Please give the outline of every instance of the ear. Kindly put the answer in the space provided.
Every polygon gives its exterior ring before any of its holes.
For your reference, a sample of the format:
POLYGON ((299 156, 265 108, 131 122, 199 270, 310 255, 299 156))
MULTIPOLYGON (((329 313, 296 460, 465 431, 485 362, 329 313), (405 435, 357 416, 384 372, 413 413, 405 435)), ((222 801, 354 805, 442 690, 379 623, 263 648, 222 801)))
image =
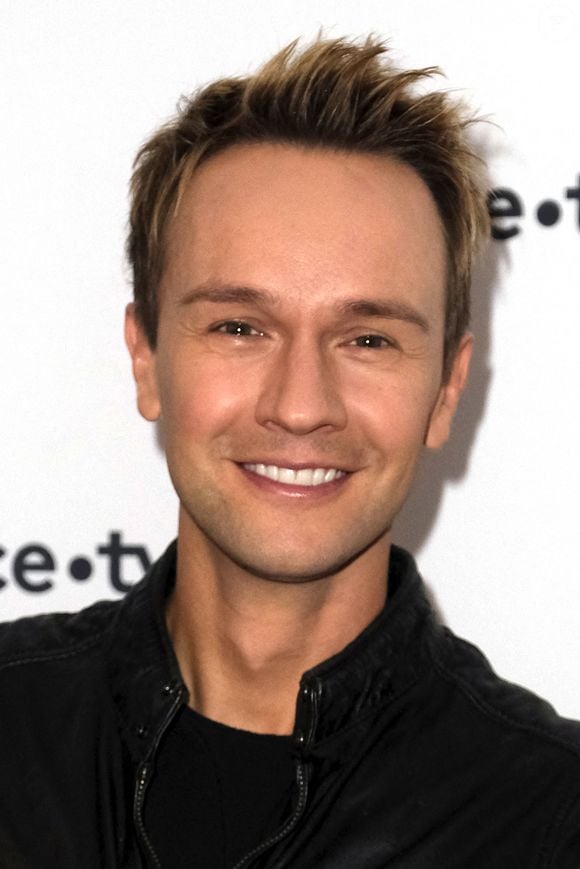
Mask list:
POLYGON ((466 384, 473 347, 473 338, 472 334, 466 334, 462 338, 453 360, 451 370, 446 381, 441 385, 437 400, 430 417, 425 439, 425 445, 431 449, 440 449, 446 442, 450 433, 452 421, 461 396, 466 384))
POLYGON ((125 320, 125 339, 132 361, 132 369, 137 388, 137 406, 142 416, 149 421, 156 421, 160 415, 160 405, 158 393, 155 352, 151 347, 141 324, 136 316, 134 304, 129 304, 126 309, 125 320))

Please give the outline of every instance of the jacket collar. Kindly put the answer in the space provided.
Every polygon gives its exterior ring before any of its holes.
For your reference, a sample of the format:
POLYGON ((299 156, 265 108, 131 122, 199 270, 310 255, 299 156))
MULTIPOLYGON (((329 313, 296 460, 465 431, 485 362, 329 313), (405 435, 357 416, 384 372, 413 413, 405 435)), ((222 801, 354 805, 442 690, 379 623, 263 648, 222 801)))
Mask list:
POLYGON ((318 742, 398 697, 411 687, 431 665, 433 647, 443 631, 426 596, 424 585, 411 555, 400 547, 392 546, 389 565, 388 597, 386 606, 370 625, 339 653, 304 674, 302 684, 311 686, 316 708, 313 742, 318 742))
MULTIPOLYGON (((391 547, 388 603, 380 615, 351 643, 339 653, 304 674, 297 702, 295 734, 311 745, 333 734, 404 692, 416 682, 429 665, 431 648, 442 630, 425 595, 424 587, 411 555, 397 547, 391 547)), ((187 693, 167 631, 164 617, 165 601, 175 582, 176 545, 175 541, 121 603, 117 611, 107 654, 110 681, 124 737, 135 763, 139 764, 151 757, 175 710, 187 700, 187 693)))
POLYGON ((153 564, 143 579, 135 585, 120 604, 107 651, 107 663, 113 696, 118 712, 122 733, 136 765, 148 760, 155 750, 173 709, 182 702, 186 702, 187 694, 165 624, 165 602, 175 583, 176 541, 174 541, 157 562, 153 564))

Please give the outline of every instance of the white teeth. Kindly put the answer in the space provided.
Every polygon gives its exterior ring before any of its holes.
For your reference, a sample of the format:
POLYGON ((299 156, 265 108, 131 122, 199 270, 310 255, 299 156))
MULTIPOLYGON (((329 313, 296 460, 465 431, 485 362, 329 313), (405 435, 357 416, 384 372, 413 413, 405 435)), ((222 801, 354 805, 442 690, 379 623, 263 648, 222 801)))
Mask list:
POLYGON ((315 485, 314 480, 315 469, 301 469, 295 472, 295 484, 298 485, 311 486, 315 485))
POLYGON ((278 468, 277 475, 278 481, 287 484, 296 484, 297 480, 297 475, 293 470, 285 468, 278 468))
POLYGON ((306 486, 318 486, 324 483, 328 483, 345 475, 345 472, 337 469, 311 468, 307 468, 298 470, 259 463, 258 464, 246 463, 243 467, 260 476, 266 477, 276 482, 280 482, 287 485, 306 486))
POLYGON ((316 468, 313 473, 313 485, 319 485, 324 482, 325 476, 325 470, 321 468, 316 468))

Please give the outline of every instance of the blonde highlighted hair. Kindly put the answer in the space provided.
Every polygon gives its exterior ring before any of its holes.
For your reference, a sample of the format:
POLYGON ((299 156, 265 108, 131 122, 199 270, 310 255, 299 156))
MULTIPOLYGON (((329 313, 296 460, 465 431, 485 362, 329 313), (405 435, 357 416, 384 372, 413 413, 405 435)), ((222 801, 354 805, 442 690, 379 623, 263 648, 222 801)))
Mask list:
POLYGON ((213 81, 182 101, 175 117, 144 143, 136 158, 131 184, 131 208, 127 252, 132 270, 136 312, 152 348, 156 344, 158 310, 157 287, 164 268, 165 236, 183 190, 198 165, 216 153, 239 143, 279 142, 319 148, 391 156, 413 168, 428 186, 438 209, 446 239, 448 259, 443 370, 447 374, 459 341, 469 325, 472 260, 489 228, 481 163, 470 148, 465 131, 473 120, 461 104, 442 91, 421 92, 420 85, 440 71, 434 67, 401 71, 392 64, 385 44, 371 36, 359 43, 342 39, 318 39, 301 50, 295 41, 278 53, 252 75, 213 81))

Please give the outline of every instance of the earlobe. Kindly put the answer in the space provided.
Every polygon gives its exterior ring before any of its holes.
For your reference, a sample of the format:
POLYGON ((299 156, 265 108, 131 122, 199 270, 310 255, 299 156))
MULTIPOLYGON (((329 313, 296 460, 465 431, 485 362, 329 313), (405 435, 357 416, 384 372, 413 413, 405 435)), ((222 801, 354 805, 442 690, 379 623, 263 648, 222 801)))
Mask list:
POLYGON ((135 307, 132 303, 127 306, 125 316, 125 341, 132 360, 132 368, 137 390, 137 406, 142 416, 149 421, 156 421, 160 415, 160 406, 157 383, 155 354, 135 313, 135 307))
POLYGON ((451 429, 451 424, 461 396, 466 385, 473 346, 473 338, 472 334, 466 334, 462 338, 453 360, 451 371, 447 380, 441 386, 436 403, 431 414, 425 438, 425 446, 434 450, 441 448, 447 442, 451 429))

